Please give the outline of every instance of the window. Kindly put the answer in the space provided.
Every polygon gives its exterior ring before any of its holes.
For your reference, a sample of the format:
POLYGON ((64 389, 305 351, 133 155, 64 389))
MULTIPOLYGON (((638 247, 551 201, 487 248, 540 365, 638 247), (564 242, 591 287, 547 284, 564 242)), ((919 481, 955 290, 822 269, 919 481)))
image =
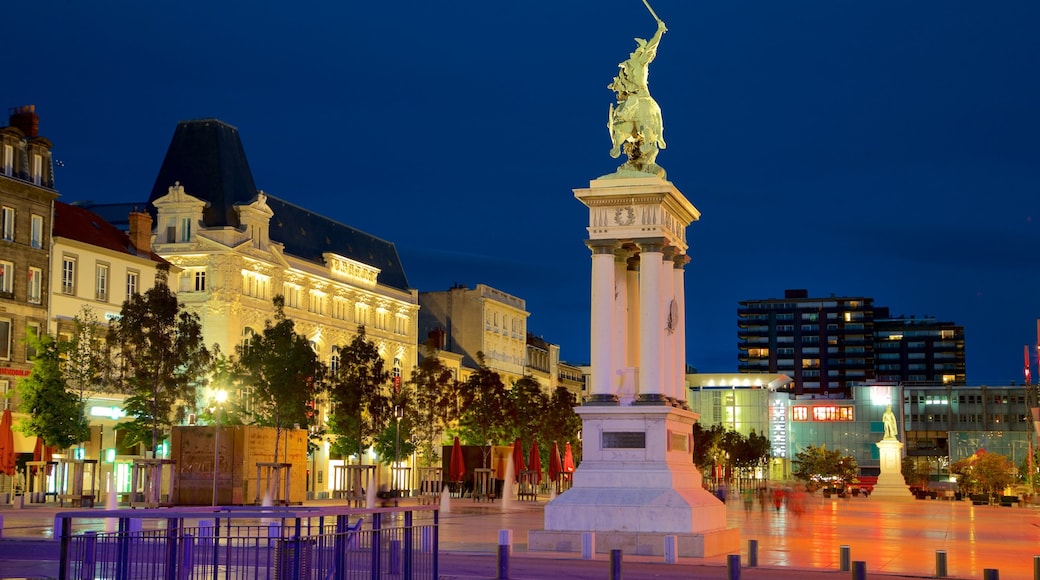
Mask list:
POLYGON ((191 239, 191 218, 181 218, 181 233, 180 242, 189 242, 191 239))
POLYGON ((106 264, 98 264, 96 267, 96 271, 95 298, 100 301, 107 301, 108 295, 108 284, 109 266, 106 264))
POLYGON ((28 294, 27 298, 30 303, 39 304, 42 302, 42 271, 40 268, 30 267, 28 273, 28 294))
POLYGON ((5 207, 0 208, 0 239, 7 241, 14 241, 15 211, 13 208, 4 206, 5 207))
POLYGON ((42 185, 43 164, 43 160, 42 156, 38 154, 34 154, 32 157, 32 182, 36 185, 42 185))
POLYGON ((329 368, 333 376, 337 374, 340 364, 340 355, 339 351, 340 347, 337 345, 332 346, 332 356, 331 356, 329 368))
POLYGON ((76 290, 75 278, 76 276, 76 257, 64 256, 62 263, 61 293, 68 295, 74 295, 76 290))
POLYGON ((0 319, 0 360, 10 360, 12 339, 11 334, 12 324, 10 319, 0 319))
POLYGON ((5 144, 3 148, 3 152, 2 163, 0 163, 0 170, 6 175, 11 176, 13 175, 14 155, 14 150, 13 145, 5 144))
POLYGON ((31 236, 30 243, 33 248, 38 249, 42 248, 43 244, 43 216, 33 214, 31 217, 31 236))
POLYGON ((248 353, 252 345, 253 341, 255 337, 255 331, 249 327, 245 327, 242 334, 242 346, 243 354, 248 353))
POLYGON ((295 285, 286 283, 284 286, 284 290, 285 306, 292 308, 299 308, 300 300, 301 288, 295 285))
MULTIPOLYGON (((28 339, 30 335, 38 337, 40 336, 40 329, 41 327, 39 323, 29 322, 26 326, 26 338, 28 339)), ((31 362, 36 355, 36 351, 27 340, 26 342, 26 362, 31 362)))
POLYGON ((194 291, 199 292, 204 292, 206 289, 206 270, 198 270, 194 272, 194 291))
POLYGON ((4 295, 8 298, 13 298, 14 265, 10 262, 0 261, 0 294, 4 295))
POLYGON ((128 271, 126 281, 126 293, 128 298, 138 293, 139 283, 139 273, 135 271, 128 271))

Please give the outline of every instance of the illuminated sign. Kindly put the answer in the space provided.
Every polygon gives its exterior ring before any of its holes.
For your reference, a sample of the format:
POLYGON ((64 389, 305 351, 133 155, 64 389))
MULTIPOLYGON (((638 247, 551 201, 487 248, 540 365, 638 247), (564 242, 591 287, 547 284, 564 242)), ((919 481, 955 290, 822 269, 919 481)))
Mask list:
POLYGON ((113 420, 117 420, 127 415, 120 407, 114 407, 93 406, 90 410, 90 416, 108 418, 113 420))
POLYGON ((114 463, 116 456, 116 448, 106 448, 104 454, 104 461, 108 463, 114 463))
POLYGON ((847 406, 818 405, 820 406, 796 406, 792 408, 792 421, 810 421, 823 422, 846 421, 854 421, 854 407, 847 406))
POLYGON ((771 452, 774 457, 782 458, 786 457, 787 443, 786 418, 786 408, 784 402, 778 402, 773 404, 771 411, 771 452))
POLYGON ((870 387, 870 397, 872 405, 881 406, 892 404, 892 387, 888 386, 879 386, 875 385, 870 387))

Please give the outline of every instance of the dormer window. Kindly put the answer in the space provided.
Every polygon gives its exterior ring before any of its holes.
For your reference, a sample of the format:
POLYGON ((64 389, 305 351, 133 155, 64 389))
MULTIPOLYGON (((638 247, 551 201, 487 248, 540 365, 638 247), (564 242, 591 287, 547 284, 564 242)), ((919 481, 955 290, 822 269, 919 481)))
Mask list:
POLYGON ((32 183, 38 186, 42 185, 43 173, 43 157, 39 154, 33 154, 32 159, 32 183))
POLYGON ((14 146, 10 144, 4 144, 2 151, 2 158, 0 158, 0 171, 2 171, 4 175, 13 176, 14 172, 14 146))
POLYGON ((183 243, 189 242, 191 239, 191 218, 181 218, 181 232, 180 241, 183 243))

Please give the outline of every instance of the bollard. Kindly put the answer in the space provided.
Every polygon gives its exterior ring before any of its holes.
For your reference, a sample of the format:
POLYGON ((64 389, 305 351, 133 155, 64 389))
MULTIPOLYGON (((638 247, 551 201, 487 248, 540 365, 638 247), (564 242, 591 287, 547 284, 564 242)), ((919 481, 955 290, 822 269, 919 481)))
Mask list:
POLYGON ((498 544, 501 546, 507 546, 509 555, 512 553, 513 539, 513 531, 510 529, 503 529, 499 531, 499 537, 498 544))
POLYGON ((401 568, 401 540, 395 539, 390 541, 390 573, 394 575, 400 574, 401 568))
POLYGON ((740 580, 741 569, 740 562, 740 554, 731 554, 727 556, 727 580, 740 580))
POLYGON ((433 549, 433 527, 423 527, 421 530, 421 549, 422 553, 432 553, 433 549))
POLYGON ((191 574, 194 569, 193 542, 193 536, 190 534, 184 534, 183 539, 178 580, 190 580, 191 574))
POLYGON ((622 580, 622 550, 618 549, 611 549, 610 554, 610 565, 609 580, 622 580))
POLYGON ((501 544, 498 546, 497 557, 497 573, 496 580, 508 580, 509 576, 509 546, 505 544, 501 544))
POLYGON ((674 564, 677 560, 677 535, 666 535, 664 538, 664 563, 674 564))
POLYGON ((988 568, 983 570, 983 580, 999 580, 999 569, 990 569, 988 568))
POLYGON ((581 546, 582 559, 587 560, 593 559, 594 555, 594 547, 595 539, 594 532, 583 532, 582 535, 582 548, 581 546))
POLYGON ((947 553, 943 550, 937 550, 935 554, 935 578, 944 578, 948 575, 947 566, 947 553))
POLYGON ((844 572, 850 571, 851 553, 851 548, 847 545, 841 545, 839 551, 839 571, 844 572))
MULTIPOLYGON (((4 516, 0 514, 0 538, 2 538, 3 534, 4 520, 4 516)), ((54 529, 61 529, 59 528, 51 528, 54 529)))
POLYGON ((749 539, 748 544, 748 567, 758 567, 758 541, 755 539, 749 539))
POLYGON ((1033 560, 1033 574, 1034 580, 1040 580, 1040 555, 1034 555, 1033 560))
POLYGON ((867 580, 866 569, 866 561, 856 561, 852 563, 852 580, 867 580))

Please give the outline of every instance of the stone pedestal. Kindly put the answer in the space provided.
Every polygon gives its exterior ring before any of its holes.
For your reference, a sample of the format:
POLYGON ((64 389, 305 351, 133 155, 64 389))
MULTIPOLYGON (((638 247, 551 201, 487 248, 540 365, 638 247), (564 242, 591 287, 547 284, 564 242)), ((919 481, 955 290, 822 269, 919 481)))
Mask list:
POLYGON ((580 551, 582 534, 589 531, 595 533, 595 550, 602 553, 617 548, 633 554, 662 555, 666 535, 677 535, 679 555, 686 557, 707 557, 740 551, 739 529, 726 529, 726 506, 701 486, 701 474, 692 461, 692 426, 698 416, 692 412, 668 406, 641 405, 637 406, 586 406, 576 409, 583 422, 583 460, 574 474, 573 487, 547 504, 545 508, 545 529, 529 532, 529 549, 533 551, 580 551))
POLYGON ((880 474, 871 494, 871 499, 878 499, 902 501, 911 501, 915 498, 907 486, 901 473, 901 451, 903 444, 895 438, 886 438, 876 444, 880 451, 880 474))

